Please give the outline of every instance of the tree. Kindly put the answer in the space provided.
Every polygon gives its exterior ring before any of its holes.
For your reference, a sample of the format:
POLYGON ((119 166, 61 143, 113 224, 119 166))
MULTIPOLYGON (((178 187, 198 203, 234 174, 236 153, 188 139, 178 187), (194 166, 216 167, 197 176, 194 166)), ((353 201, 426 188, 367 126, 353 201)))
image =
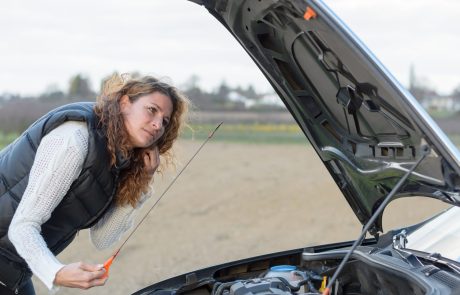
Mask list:
POLYGON ((93 97, 95 94, 91 87, 89 78, 87 78, 80 74, 78 74, 70 79, 68 95, 70 97, 74 97, 87 99, 93 97))
POLYGON ((59 88, 57 84, 51 84, 47 86, 44 93, 39 96, 39 100, 42 101, 56 102, 64 100, 65 96, 65 93, 59 89, 59 88))
POLYGON ((249 85, 246 90, 245 92, 246 96, 246 97, 254 99, 258 99, 259 97, 259 96, 256 92, 253 86, 254 85, 249 85))
POLYGON ((438 96, 437 92, 430 86, 430 82, 426 78, 422 77, 418 77, 415 72, 415 68, 412 64, 410 68, 409 83, 409 91, 418 101, 422 101, 429 100, 434 97, 438 96))
POLYGON ((185 91, 193 89, 195 89, 199 88, 199 83, 200 79, 198 75, 194 74, 190 76, 188 80, 184 83, 183 88, 184 86, 185 91))
POLYGON ((459 100, 460 100, 460 85, 458 85, 453 91, 451 95, 454 99, 459 100))
POLYGON ((231 90, 229 86, 228 87, 225 81, 223 81, 217 90, 217 92, 215 98, 217 102, 223 103, 227 101, 228 101, 228 96, 231 91, 231 90))

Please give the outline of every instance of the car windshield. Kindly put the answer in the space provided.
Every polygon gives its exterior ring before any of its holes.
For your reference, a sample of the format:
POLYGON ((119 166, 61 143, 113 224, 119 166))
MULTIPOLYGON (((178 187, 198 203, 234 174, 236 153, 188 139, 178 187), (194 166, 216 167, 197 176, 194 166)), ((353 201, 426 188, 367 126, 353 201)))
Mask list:
POLYGON ((460 207, 452 207, 431 220, 415 231, 408 235, 407 240, 408 238, 407 248, 428 253, 439 253, 444 257, 460 262, 460 248, 457 246, 460 245, 460 207))

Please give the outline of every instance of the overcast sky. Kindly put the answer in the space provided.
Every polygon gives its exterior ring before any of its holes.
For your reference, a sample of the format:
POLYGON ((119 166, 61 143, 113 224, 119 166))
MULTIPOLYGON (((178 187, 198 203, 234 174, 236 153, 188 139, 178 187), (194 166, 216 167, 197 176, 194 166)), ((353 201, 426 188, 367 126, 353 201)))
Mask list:
MULTIPOLYGON (((133 0, 129 1, 51 0, 17 0, 3 2, 0 9, 0 93, 38 94, 56 86, 62 90, 67 90, 69 77, 81 72, 91 79, 94 89, 98 88, 100 79, 115 71, 122 72, 138 71, 142 73, 169 77, 176 85, 181 85, 193 74, 200 76, 199 86, 208 89, 216 88, 224 79, 231 86, 253 84, 259 92, 272 89, 244 51, 230 35, 204 8, 185 0, 133 0)), ((443 93, 447 93, 460 84, 460 55, 456 53, 460 46, 460 0, 324 0, 336 13, 374 53, 402 84, 407 86, 410 65, 414 63, 416 73, 430 85, 443 93)))

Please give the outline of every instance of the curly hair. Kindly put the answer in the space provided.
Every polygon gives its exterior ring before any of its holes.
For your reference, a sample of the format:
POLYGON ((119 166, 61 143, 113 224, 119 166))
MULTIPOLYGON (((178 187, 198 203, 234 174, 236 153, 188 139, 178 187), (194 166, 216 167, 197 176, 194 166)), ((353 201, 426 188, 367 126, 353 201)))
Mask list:
POLYGON ((101 94, 98 98, 94 109, 101 125, 106 132, 107 138, 107 149, 111 156, 111 167, 116 166, 118 154, 130 161, 129 167, 122 170, 115 200, 116 204, 121 206, 129 204, 134 207, 137 203, 142 194, 147 192, 153 179, 146 170, 143 158, 146 150, 153 147, 131 149, 129 141, 129 137, 120 108, 120 101, 123 96, 127 95, 132 103, 141 97, 155 92, 159 92, 169 97, 173 106, 170 122, 167 126, 164 133, 160 139, 153 144, 158 146, 159 152, 165 162, 161 164, 161 167, 172 165, 174 156, 171 149, 175 141, 178 137, 183 126, 190 102, 178 89, 151 76, 147 76, 137 79, 124 75, 115 74, 105 81, 101 94))

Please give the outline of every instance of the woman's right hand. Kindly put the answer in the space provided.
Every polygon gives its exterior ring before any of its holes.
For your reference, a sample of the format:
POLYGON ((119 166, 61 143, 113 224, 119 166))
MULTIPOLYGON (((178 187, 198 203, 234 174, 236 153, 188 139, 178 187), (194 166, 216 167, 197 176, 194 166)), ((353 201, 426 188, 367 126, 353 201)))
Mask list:
POLYGON ((55 285, 69 287, 73 288, 88 289, 97 286, 101 286, 105 284, 107 277, 104 277, 105 271, 103 265, 99 265, 89 264, 81 262, 69 264, 61 268, 56 274, 54 282, 55 285))
POLYGON ((160 164, 160 157, 159 148, 160 147, 156 146, 151 149, 147 149, 144 154, 144 168, 147 172, 149 176, 153 176, 160 164))

